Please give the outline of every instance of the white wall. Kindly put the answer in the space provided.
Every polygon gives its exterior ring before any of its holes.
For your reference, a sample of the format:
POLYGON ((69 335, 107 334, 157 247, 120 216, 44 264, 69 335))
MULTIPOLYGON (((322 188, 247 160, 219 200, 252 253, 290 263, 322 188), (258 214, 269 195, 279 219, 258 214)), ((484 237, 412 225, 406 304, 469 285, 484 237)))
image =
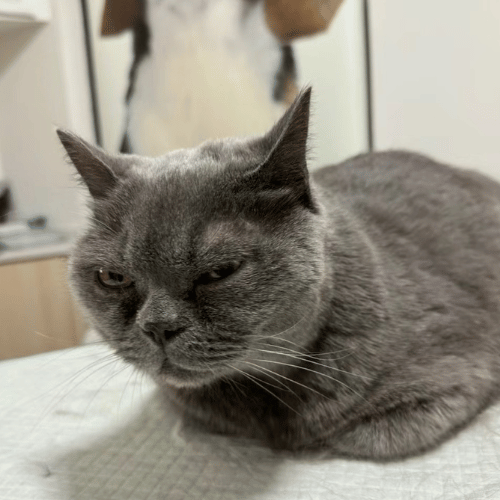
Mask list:
POLYGON ((313 101, 311 130, 313 161, 309 162, 311 169, 338 162, 349 157, 368 150, 368 123, 364 23, 363 0, 344 0, 327 32, 308 39, 298 40, 294 44, 299 73, 299 81, 303 84, 313 84, 313 101))
POLYGON ((0 46, 0 149, 2 156, 2 169, 11 186, 16 214, 20 219, 45 214, 53 227, 69 230, 79 226, 83 222, 84 200, 76 186, 72 168, 66 164, 62 148, 55 133, 56 126, 69 128, 90 140, 94 139, 82 20, 79 0, 51 0, 52 17, 49 23, 12 31, 3 36, 0 46))
POLYGON ((374 140, 376 149, 403 148, 420 151, 446 162, 478 169, 500 180, 500 0, 457 1, 453 0, 421 0, 414 2, 395 0, 369 0, 369 10, 373 84, 374 140))
MULTIPOLYGON (((295 42, 294 46, 298 68, 300 85, 313 84, 314 90, 312 123, 312 155, 311 168, 339 161, 347 157, 368 149, 366 97, 366 84, 364 50, 363 0, 345 0, 327 33, 295 42)), ((125 117, 124 97, 128 81, 128 73, 131 60, 131 34, 127 33, 116 36, 102 38, 99 33, 104 0, 88 0, 92 29, 100 114, 105 148, 116 151, 120 145, 125 117)))
POLYGON ((102 136, 103 145, 107 150, 115 152, 119 151, 125 123, 125 96, 128 84, 128 77, 129 69, 133 59, 132 48, 132 33, 128 31, 118 35, 101 37, 100 30, 105 0, 87 0, 94 59, 95 75, 99 106, 98 110, 102 136))

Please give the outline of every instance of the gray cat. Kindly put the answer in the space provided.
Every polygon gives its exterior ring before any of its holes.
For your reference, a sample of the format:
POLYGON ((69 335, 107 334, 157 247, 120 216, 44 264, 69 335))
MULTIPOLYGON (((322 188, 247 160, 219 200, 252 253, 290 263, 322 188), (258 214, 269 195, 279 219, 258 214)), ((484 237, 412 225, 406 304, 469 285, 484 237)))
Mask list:
POLYGON ((58 135, 92 196, 93 219, 71 258, 72 284, 94 326, 122 358, 151 375, 191 419, 202 422, 214 431, 261 439, 273 448, 297 451, 327 451, 330 455, 385 460, 398 459, 426 451, 456 433, 498 397, 500 385, 500 185, 481 175, 444 166, 422 156, 403 152, 366 154, 309 175, 306 166, 310 89, 302 92, 280 121, 262 138, 212 140, 194 149, 174 151, 156 159, 130 155, 112 156, 63 130, 58 135))

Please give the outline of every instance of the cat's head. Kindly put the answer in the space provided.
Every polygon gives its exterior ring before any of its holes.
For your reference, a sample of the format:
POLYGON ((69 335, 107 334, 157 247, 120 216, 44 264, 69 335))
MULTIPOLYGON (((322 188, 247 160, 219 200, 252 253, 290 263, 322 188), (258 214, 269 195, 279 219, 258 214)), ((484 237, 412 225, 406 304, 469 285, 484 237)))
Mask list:
POLYGON ((306 162, 310 89, 302 92, 284 116, 265 136, 243 140, 229 139, 207 142, 194 149, 174 151, 156 159, 129 155, 112 156, 67 132, 57 131, 62 143, 90 193, 92 214, 89 228, 79 241, 71 258, 71 282, 94 326, 120 356, 164 382, 179 386, 197 386, 228 374, 262 372, 290 362, 285 353, 291 354, 310 341, 308 330, 320 304, 320 288, 324 278, 323 217, 309 180, 306 162))

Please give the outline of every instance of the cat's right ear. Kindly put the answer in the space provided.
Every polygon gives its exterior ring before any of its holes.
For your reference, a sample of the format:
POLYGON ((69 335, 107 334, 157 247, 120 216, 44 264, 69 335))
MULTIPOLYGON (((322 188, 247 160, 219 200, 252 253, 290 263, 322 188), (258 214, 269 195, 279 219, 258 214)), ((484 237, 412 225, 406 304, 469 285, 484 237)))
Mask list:
POLYGON ((302 206, 315 212, 317 208, 312 196, 307 165, 307 148, 311 89, 310 87, 303 90, 281 118, 268 133, 254 141, 253 145, 263 159, 258 167, 244 174, 244 185, 257 195, 257 200, 262 199, 267 200, 260 205, 269 207, 302 206))
POLYGON ((72 133, 64 130, 58 129, 57 134, 70 159, 88 188, 91 195, 96 199, 106 198, 117 185, 119 172, 111 168, 112 160, 104 151, 88 143, 79 137, 72 133))

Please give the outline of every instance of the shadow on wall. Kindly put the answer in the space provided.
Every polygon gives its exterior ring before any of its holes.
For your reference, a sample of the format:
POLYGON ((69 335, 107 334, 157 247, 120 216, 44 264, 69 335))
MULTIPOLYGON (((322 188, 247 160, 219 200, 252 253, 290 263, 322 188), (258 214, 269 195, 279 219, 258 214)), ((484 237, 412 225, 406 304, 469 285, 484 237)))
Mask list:
POLYGON ((8 43, 4 41, 0 44, 0 76, 6 72, 16 59, 34 39, 39 32, 43 29, 44 24, 34 25, 30 25, 16 30, 9 34, 8 43))

